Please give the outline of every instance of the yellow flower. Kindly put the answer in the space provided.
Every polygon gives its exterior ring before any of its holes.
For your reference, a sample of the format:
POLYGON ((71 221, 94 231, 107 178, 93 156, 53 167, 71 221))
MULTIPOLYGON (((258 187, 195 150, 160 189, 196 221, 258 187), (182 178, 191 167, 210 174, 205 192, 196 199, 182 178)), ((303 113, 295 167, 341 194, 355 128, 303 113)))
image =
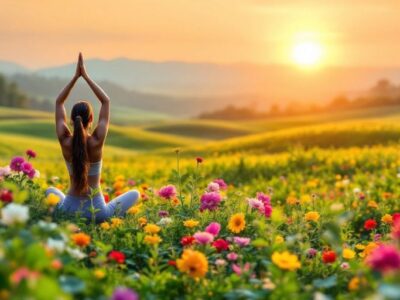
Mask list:
POLYGON ((300 198, 300 203, 302 204, 306 204, 311 202, 311 196, 309 195, 302 195, 300 198))
POLYGON ((245 221, 244 214, 242 213, 238 213, 233 215, 232 215, 229 221, 228 225, 228 229, 233 232, 235 233, 239 233, 245 229, 246 222, 245 221))
POLYGON ((200 222, 192 219, 190 219, 183 222, 183 223, 185 227, 192 228, 198 226, 199 223, 200 222))
POLYGON ((128 209, 127 213, 130 214, 135 215, 133 214, 137 214, 140 210, 140 206, 139 205, 136 205, 132 206, 132 207, 128 209))
POLYGON ((105 271, 104 271, 100 269, 95 269, 94 272, 94 276, 98 279, 103 279, 105 276, 106 275, 105 271))
POLYGON ((123 224, 123 220, 121 218, 113 217, 115 218, 111 218, 111 226, 112 228, 116 228, 122 225, 123 224))
POLYGON ((312 221, 317 222, 319 220, 320 216, 320 214, 319 213, 315 211, 310 211, 312 212, 307 212, 305 215, 304 219, 307 221, 312 221))
POLYGON ((301 264, 296 255, 292 254, 287 251, 285 251, 281 253, 279 252, 274 252, 272 255, 272 262, 278 266, 280 268, 284 270, 295 271, 295 270, 300 268, 301 264))
POLYGON ((392 215, 388 214, 385 214, 381 219, 382 222, 386 224, 391 224, 393 223, 393 219, 392 215))
POLYGON ((366 286, 367 284, 367 282, 365 278, 363 277, 353 277, 350 281, 348 285, 348 289, 351 291, 355 291, 359 289, 362 286, 366 286))
POLYGON ((49 206, 54 206, 58 204, 60 200, 60 197, 53 193, 50 193, 46 198, 46 204, 49 206))
POLYGON ((111 228, 110 224, 107 222, 103 222, 100 224, 100 228, 104 230, 107 230, 111 228))
POLYGON ((124 186, 124 182, 122 181, 116 181, 113 186, 114 189, 117 190, 121 190, 124 186))
POLYGON ((181 258, 176 260, 178 270, 189 275, 194 278, 199 278, 204 277, 208 270, 208 262, 206 256, 201 252, 189 249, 186 249, 182 254, 181 258))
POLYGON ((359 254, 360 257, 365 258, 377 247, 378 247, 378 243, 377 245, 375 242, 372 242, 368 243, 365 247, 365 248, 362 253, 359 254))
POLYGON ((144 227, 144 231, 149 234, 154 234, 158 233, 161 229, 160 227, 155 224, 149 224, 144 227))
POLYGON ((298 201, 296 197, 294 196, 289 196, 288 198, 287 196, 286 203, 290 205, 294 205, 298 203, 298 201))
POLYGON ((141 226, 145 226, 143 225, 147 224, 147 219, 144 217, 140 217, 138 220, 138 221, 141 226))
POLYGON ((115 177, 114 180, 115 182, 120 181, 124 181, 125 179, 126 178, 122 175, 119 175, 115 177))
POLYGON ((378 204, 374 201, 369 201, 367 206, 372 208, 376 208, 374 209, 378 208, 378 204))
POLYGON ((277 235, 275 238, 275 242, 276 244, 280 244, 284 242, 284 238, 280 235, 277 235))
POLYGON ((356 244, 355 248, 359 250, 364 250, 365 249, 365 245, 360 244, 356 244))
POLYGON ((159 244, 162 240, 158 235, 146 235, 144 238, 144 242, 147 244, 151 245, 155 245, 159 244))
POLYGON ((90 244, 91 238, 90 236, 84 233, 76 233, 71 235, 71 239, 77 246, 81 247, 85 247, 90 244))
POLYGON ((352 250, 348 248, 344 248, 342 252, 343 259, 344 258, 350 260, 354 258, 355 256, 355 252, 352 250))

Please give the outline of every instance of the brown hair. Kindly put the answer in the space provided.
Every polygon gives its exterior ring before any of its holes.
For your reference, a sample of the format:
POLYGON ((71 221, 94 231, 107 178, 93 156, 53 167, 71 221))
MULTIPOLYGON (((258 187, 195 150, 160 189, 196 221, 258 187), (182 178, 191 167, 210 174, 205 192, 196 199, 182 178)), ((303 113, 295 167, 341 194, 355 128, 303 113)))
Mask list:
POLYGON ((71 118, 74 126, 72 142, 72 177, 74 184, 75 188, 79 193, 88 192, 88 168, 89 160, 87 150, 87 136, 85 131, 87 130, 92 113, 92 107, 88 102, 84 101, 80 101, 73 106, 71 113, 71 118))

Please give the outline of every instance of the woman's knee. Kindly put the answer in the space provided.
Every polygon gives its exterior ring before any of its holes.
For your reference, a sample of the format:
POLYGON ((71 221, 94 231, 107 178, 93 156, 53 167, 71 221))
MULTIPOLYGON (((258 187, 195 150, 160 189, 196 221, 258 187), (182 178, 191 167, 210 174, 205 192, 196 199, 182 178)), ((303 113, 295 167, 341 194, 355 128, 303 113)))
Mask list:
POLYGON ((128 199, 134 203, 137 202, 140 196, 140 192, 137 190, 129 190, 131 191, 126 192, 124 198, 128 199))
POLYGON ((57 188, 53 187, 48 187, 45 191, 45 195, 47 196, 52 193, 54 194, 58 194, 59 192, 59 190, 57 188))

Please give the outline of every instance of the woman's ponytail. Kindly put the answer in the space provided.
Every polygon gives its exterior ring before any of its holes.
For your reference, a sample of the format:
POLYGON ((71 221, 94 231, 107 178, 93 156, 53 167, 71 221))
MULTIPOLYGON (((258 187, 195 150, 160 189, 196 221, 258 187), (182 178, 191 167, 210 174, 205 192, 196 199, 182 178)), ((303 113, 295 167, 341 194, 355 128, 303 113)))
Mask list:
POLYGON ((88 192, 88 165, 89 161, 88 156, 86 144, 87 142, 87 137, 85 133, 85 129, 82 118, 79 114, 73 120, 74 128, 72 142, 72 175, 75 188, 79 193, 84 193, 88 192))

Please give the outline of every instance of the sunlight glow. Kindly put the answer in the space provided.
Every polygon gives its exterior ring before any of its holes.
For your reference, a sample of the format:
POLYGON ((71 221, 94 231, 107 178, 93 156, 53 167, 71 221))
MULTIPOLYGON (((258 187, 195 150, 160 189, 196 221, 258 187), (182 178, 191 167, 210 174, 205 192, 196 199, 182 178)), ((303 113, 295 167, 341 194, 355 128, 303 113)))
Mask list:
POLYGON ((318 65, 321 61, 322 56, 323 52, 322 46, 318 42, 312 41, 303 41, 294 45, 292 52, 292 58, 295 63, 301 66, 310 67, 318 65))

